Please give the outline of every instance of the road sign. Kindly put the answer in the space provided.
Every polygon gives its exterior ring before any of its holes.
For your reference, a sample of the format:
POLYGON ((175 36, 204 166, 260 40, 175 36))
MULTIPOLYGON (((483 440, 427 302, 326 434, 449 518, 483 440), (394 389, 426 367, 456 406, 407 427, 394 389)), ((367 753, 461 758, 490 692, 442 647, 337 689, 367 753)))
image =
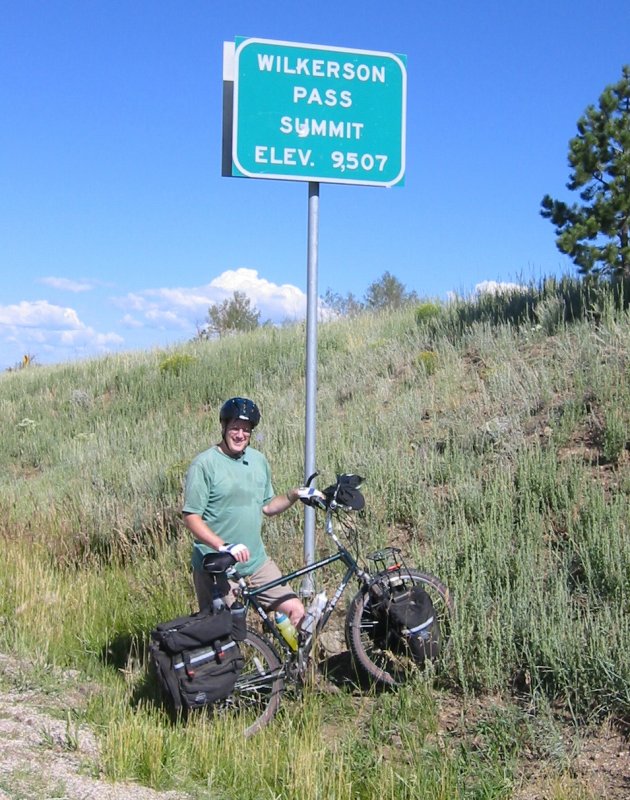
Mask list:
POLYGON ((232 176, 383 186, 403 185, 405 170, 406 68, 404 55, 250 38, 237 38, 235 42, 232 132, 232 176))

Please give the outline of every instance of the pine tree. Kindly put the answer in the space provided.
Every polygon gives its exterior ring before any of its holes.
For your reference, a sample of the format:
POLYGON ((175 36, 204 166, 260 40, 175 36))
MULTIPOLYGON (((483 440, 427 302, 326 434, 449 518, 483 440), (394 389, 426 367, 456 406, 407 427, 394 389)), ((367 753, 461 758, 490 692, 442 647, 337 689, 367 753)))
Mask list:
POLYGON ((572 170, 567 187, 572 191, 579 191, 582 204, 569 205, 546 195, 542 201, 541 214, 556 226, 556 243, 559 250, 571 257, 583 275, 630 276, 630 65, 622 68, 622 79, 617 83, 606 87, 599 100, 598 107, 590 105, 577 123, 578 135, 570 140, 568 160, 572 170))

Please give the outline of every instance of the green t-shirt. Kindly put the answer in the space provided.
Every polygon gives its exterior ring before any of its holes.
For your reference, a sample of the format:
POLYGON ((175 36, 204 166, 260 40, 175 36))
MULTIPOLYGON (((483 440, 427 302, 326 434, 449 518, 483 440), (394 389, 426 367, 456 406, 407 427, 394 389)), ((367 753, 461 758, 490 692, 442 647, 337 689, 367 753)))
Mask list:
MULTIPOLYGON (((241 457, 234 459, 224 454, 217 445, 199 454, 193 461, 186 475, 183 512, 199 514, 210 528, 226 542, 231 544, 244 543, 250 551, 250 560, 239 565, 239 572, 244 575, 252 575, 268 558, 261 538, 262 518, 262 507, 274 496, 269 465, 265 456, 249 446, 241 457)), ((201 569, 203 555, 214 552, 212 548, 195 539, 192 558, 193 569, 201 569)))

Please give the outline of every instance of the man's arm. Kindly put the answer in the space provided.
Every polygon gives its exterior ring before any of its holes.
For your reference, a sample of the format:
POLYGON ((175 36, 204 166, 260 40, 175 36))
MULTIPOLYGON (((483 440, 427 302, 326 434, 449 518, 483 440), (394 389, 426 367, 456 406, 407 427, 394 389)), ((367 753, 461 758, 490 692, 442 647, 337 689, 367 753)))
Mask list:
POLYGON ((270 500, 262 509, 264 515, 270 517, 284 512, 294 504, 298 498, 298 493, 297 489, 292 489, 283 494, 277 495, 270 500))
POLYGON ((273 497, 263 508, 263 513, 267 516, 273 516, 286 510, 294 504, 297 499, 301 499, 310 506, 314 503, 320 507, 324 507, 321 501, 324 501, 325 497, 322 492, 312 487, 302 487, 291 489, 287 493, 273 497))

